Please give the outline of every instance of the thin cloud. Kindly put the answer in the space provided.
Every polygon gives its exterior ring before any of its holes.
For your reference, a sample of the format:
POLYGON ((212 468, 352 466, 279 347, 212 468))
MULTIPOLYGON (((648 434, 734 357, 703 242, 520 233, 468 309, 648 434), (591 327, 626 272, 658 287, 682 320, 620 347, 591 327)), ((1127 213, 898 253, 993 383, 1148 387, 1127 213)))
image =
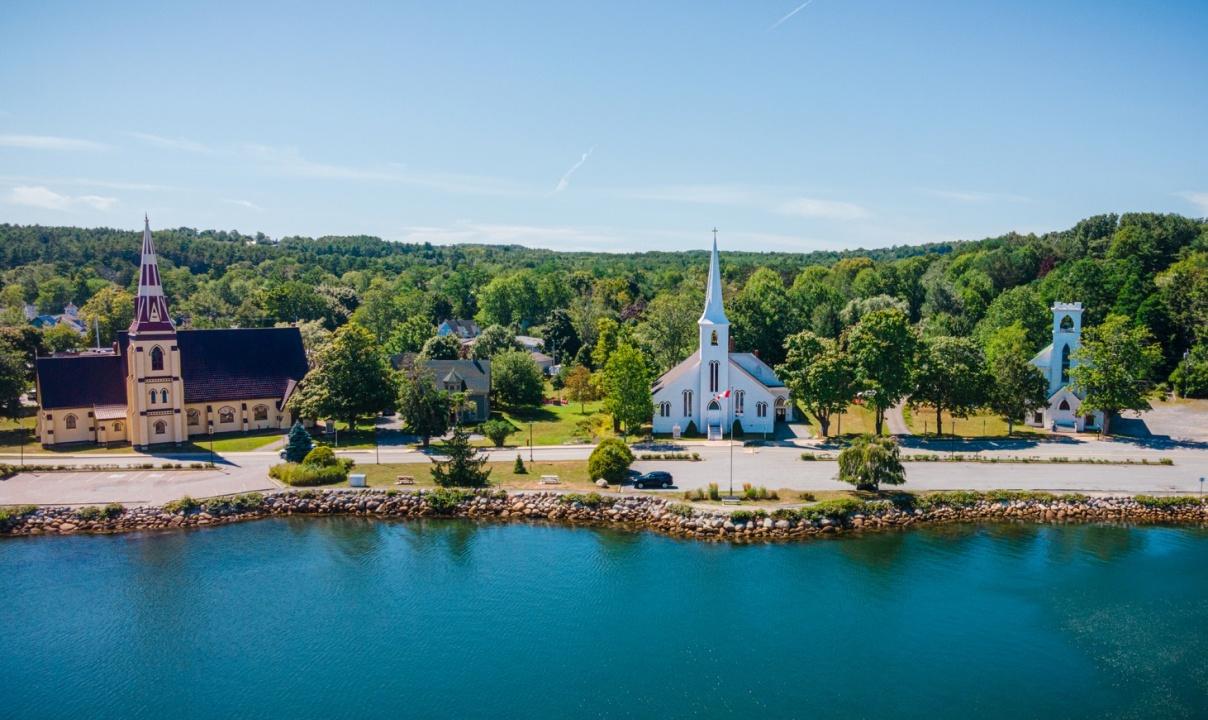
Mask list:
POLYGON ((208 153, 212 152, 210 148, 204 144, 196 141, 182 138, 172 138, 148 133, 136 132, 128 132, 127 135, 131 137, 156 147, 163 149, 175 150, 196 153, 208 153))
POLYGON ((257 211, 263 211, 262 207, 248 200, 234 199, 224 199, 223 202, 234 205, 257 211))
POLYGON ((768 29, 768 31, 774 30, 811 4, 814 0, 807 0, 801 4, 772 24, 768 29))
POLYGON ((793 199, 781 204, 776 210, 781 214, 800 217, 836 220, 856 220, 865 218, 869 215, 868 211, 859 205, 849 202, 827 200, 807 197, 802 197, 793 199))
POLYGON ((1029 198, 1018 194, 957 190, 951 190, 928 188, 920 188, 921 191, 935 197, 965 203, 1012 202, 1028 202, 1029 198))
POLYGON ((101 188, 119 190, 148 191, 163 191, 177 189, 170 186, 155 184, 133 182, 101 180, 88 178, 17 176, 0 176, 0 183, 58 186, 64 185, 101 188))
POLYGON ((106 150, 108 146, 93 141, 75 138, 51 136, 10 134, 0 135, 0 146, 27 149, 66 151, 89 151, 106 150))
POLYGON ((13 188, 6 197, 6 201, 11 204, 52 210, 69 211, 76 207, 83 206, 100 211, 107 211, 118 202, 116 198, 93 195, 70 196, 58 193, 44 186, 19 186, 13 188))
POLYGON ((762 195, 766 194, 766 190, 761 188, 752 188, 734 185, 719 185, 700 184, 696 185, 673 185, 645 188, 623 191, 622 194, 635 199, 696 204, 729 205, 758 205, 762 195))
POLYGON ((675 185, 623 191, 624 196, 638 199, 668 202, 752 208, 775 214, 840 221, 862 220, 871 214, 867 209, 853 202, 822 199, 802 195, 800 188, 765 186, 723 185, 675 185))
POLYGON ((1208 192, 1195 192, 1189 191, 1180 193, 1179 196, 1196 206, 1201 213, 1208 215, 1208 192))
POLYGON ((572 176, 588 159, 594 151, 594 146, 584 153, 583 153, 580 159, 562 176, 553 192, 560 193, 568 187, 572 176))

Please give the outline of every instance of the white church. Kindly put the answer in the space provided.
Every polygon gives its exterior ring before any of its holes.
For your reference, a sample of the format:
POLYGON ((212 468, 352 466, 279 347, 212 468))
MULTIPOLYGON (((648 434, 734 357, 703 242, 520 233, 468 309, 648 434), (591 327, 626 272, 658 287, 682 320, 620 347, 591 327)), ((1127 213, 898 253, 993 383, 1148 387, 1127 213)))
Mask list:
POLYGON ((699 350, 654 381, 652 389, 654 410, 653 431, 657 434, 687 434, 691 428, 713 440, 730 434, 734 420, 738 421, 743 433, 773 433, 776 421, 789 421, 793 419, 792 405, 789 392, 770 367, 755 354, 732 352, 728 321, 724 309, 716 236, 712 248, 704 311, 699 319, 699 350))
POLYGON ((1081 344, 1081 318, 1083 310, 1081 302, 1069 303, 1055 302, 1051 309, 1053 316, 1052 342, 1037 354, 1030 362, 1042 371, 1048 381, 1048 399, 1046 407, 1035 412, 1028 420, 1029 425, 1057 430, 1062 429, 1080 432, 1102 428, 1102 412, 1086 414, 1081 413, 1082 396, 1070 386, 1070 369, 1078 364, 1074 356, 1081 344))

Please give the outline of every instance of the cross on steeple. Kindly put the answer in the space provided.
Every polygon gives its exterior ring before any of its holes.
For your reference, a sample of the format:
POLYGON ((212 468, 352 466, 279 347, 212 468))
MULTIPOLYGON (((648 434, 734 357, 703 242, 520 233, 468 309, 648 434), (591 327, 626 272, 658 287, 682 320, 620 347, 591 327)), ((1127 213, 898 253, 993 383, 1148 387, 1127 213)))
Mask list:
POLYGON ((714 241, 716 244, 718 230, 716 225, 712 231, 714 235, 714 241))

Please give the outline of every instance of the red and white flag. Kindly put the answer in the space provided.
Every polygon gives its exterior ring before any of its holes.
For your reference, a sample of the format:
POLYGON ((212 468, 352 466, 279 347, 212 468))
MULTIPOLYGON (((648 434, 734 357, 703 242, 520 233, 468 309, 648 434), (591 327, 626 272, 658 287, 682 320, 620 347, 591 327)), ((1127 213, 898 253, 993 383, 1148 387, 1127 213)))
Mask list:
POLYGON ((728 389, 723 392, 717 394, 713 396, 713 400, 724 399, 729 397, 731 393, 730 389, 728 389))

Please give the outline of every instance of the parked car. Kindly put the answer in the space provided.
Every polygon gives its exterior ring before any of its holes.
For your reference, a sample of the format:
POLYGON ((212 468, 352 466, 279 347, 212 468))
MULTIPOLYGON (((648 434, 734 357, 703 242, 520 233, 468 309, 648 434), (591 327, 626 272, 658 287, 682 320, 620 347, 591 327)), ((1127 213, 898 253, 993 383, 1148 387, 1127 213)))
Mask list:
POLYGON ((637 477, 634 481, 634 487, 638 489, 643 489, 647 487, 653 487, 670 488, 673 484, 673 479, 670 473, 663 471, 652 471, 637 477))

